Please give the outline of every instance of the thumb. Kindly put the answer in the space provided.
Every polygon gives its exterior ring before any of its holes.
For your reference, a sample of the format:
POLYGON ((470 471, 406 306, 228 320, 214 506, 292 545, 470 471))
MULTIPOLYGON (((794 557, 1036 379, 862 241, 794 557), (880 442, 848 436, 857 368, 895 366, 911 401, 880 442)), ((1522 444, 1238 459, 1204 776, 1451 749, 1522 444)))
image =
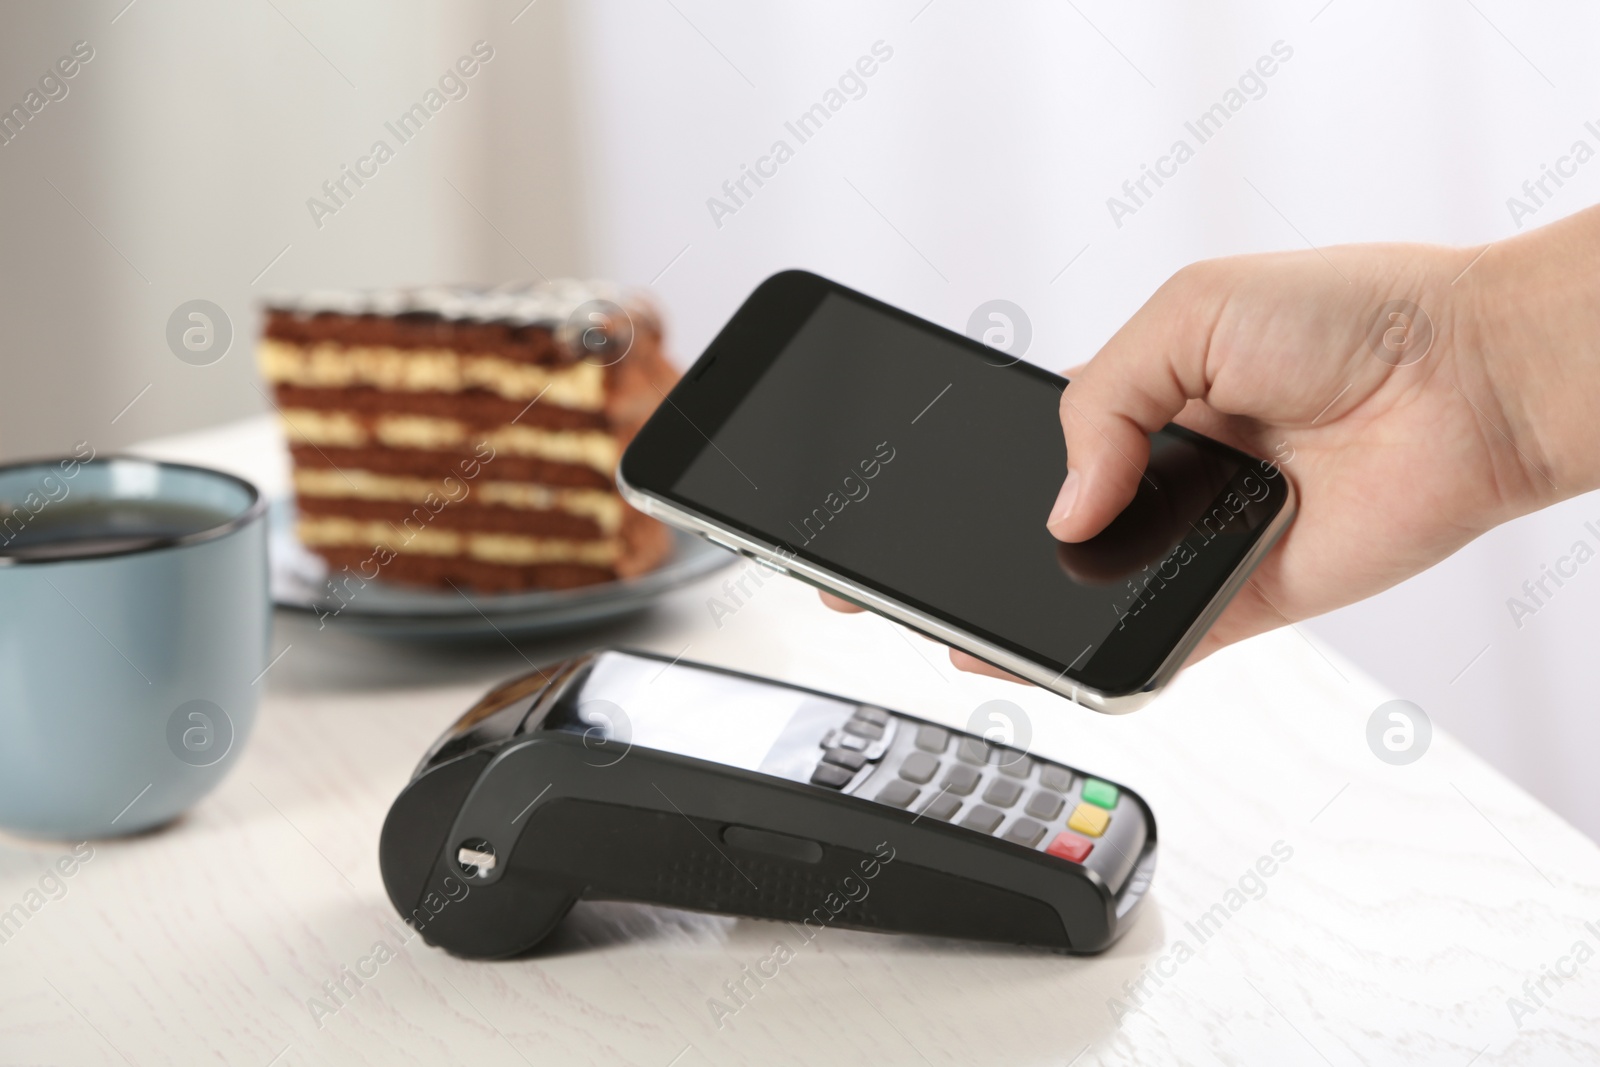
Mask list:
POLYGON ((1149 457, 1149 435, 1169 423, 1191 399, 1203 397, 1208 389, 1206 359, 1217 310, 1207 289, 1193 281, 1196 270, 1188 268, 1174 276, 1119 330, 1063 392, 1059 411, 1066 442, 1068 472, 1046 526, 1062 542, 1082 542, 1100 532, 1133 498, 1149 457))

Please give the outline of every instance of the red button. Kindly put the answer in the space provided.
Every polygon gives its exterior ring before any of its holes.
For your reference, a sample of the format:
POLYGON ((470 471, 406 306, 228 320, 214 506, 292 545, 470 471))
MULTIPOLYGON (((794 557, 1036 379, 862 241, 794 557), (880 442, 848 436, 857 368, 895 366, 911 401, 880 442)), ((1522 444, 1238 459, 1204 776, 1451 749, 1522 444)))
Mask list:
POLYGON ((1077 835, 1063 832, 1052 841, 1046 850, 1050 854, 1075 863, 1082 863, 1094 847, 1093 842, 1077 835))

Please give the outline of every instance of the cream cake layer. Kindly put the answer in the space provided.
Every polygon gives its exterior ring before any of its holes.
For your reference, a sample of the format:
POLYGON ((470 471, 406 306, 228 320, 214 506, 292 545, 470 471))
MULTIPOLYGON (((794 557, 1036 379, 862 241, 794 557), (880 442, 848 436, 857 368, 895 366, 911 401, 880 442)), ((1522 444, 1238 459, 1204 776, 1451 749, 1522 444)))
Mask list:
POLYGON ((555 487, 534 483, 485 479, 473 480, 455 476, 439 479, 378 473, 367 469, 299 468, 293 473, 293 482, 299 499, 354 500, 461 509, 462 505, 493 506, 520 511, 563 512, 592 520, 602 532, 613 533, 621 526, 624 505, 616 494, 605 490, 555 487))
POLYGON ((520 362, 493 355, 463 353, 448 349, 406 349, 376 346, 346 346, 326 341, 307 346, 268 337, 258 344, 258 363, 267 382, 309 388, 343 388, 368 387, 390 391, 459 393, 470 390, 483 390, 505 398, 524 402, 538 398, 556 406, 584 411, 599 411, 605 408, 607 368, 596 363, 580 362, 554 366, 520 362))
POLYGON ((586 466, 608 475, 616 468, 622 445, 614 434, 606 431, 549 430, 538 427, 508 424, 487 430, 460 420, 413 415, 382 415, 314 409, 281 409, 281 420, 291 443, 361 450, 375 445, 428 452, 456 452, 486 445, 495 453, 586 466))
POLYGON ((393 523, 324 515, 302 515, 297 523, 298 536, 307 547, 366 547, 383 546, 396 553, 462 557, 483 562, 518 566, 555 563, 576 563, 594 566, 615 566, 625 545, 619 537, 588 540, 549 538, 498 532, 453 530, 435 525, 397 528, 393 523))

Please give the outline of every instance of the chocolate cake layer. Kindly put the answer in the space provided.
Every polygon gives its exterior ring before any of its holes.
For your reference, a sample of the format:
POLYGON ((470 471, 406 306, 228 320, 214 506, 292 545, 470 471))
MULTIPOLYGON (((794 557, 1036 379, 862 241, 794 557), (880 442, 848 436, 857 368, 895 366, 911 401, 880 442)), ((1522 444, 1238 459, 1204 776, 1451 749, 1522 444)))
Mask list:
POLYGON ((402 314, 394 317, 324 313, 307 316, 284 310, 268 310, 263 336, 302 345, 331 342, 346 346, 377 346, 404 349, 449 349, 460 352, 491 354, 518 362, 555 365, 575 362, 578 356, 558 344, 551 327, 543 325, 518 326, 504 323, 485 323, 448 319, 429 313, 402 314))
POLYGON ((569 409, 543 401, 526 401, 507 399, 487 391, 469 390, 458 392, 394 392, 366 386, 339 388, 312 388, 280 383, 274 389, 279 407, 289 409, 346 410, 363 414, 412 414, 455 419, 471 425, 489 427, 511 423, 551 429, 603 430, 609 428, 605 412, 569 409))
POLYGON ((592 467, 496 453, 488 449, 480 453, 469 449, 456 452, 376 447, 348 448, 291 444, 290 452, 296 467, 362 471, 436 478, 478 478, 488 470, 496 480, 537 483, 555 487, 613 489, 611 478, 592 467))
POLYGON ((503 481, 479 471, 482 476, 469 478, 464 474, 435 478, 388 474, 349 468, 319 468, 299 466, 291 476, 298 498, 375 501, 412 507, 422 504, 434 512, 447 505, 471 501, 474 506, 492 506, 523 511, 556 511, 588 518, 607 534, 620 528, 626 506, 615 492, 607 489, 554 487, 528 482, 503 481))
POLYGON ((354 563, 365 578, 374 558, 382 556, 382 579, 494 590, 571 587, 643 572, 666 559, 672 544, 670 531, 624 505, 611 480, 622 449, 677 379, 662 351, 659 319, 647 305, 603 282, 557 282, 484 288, 445 286, 363 291, 324 291, 274 299, 268 307, 257 361, 272 387, 293 457, 301 543, 336 567, 354 563))
POLYGON ((531 537, 573 540, 598 540, 608 535, 595 519, 558 510, 536 510, 475 504, 468 498, 456 503, 442 497, 435 500, 436 511, 425 503, 410 504, 403 502, 310 496, 302 493, 297 496, 297 509, 303 515, 339 516, 368 521, 388 522, 400 530, 429 526, 459 530, 479 530, 527 535, 531 537))
MULTIPOLYGON (((453 583, 461 588, 483 593, 521 592, 537 589, 571 589, 614 580, 619 576, 612 568, 569 564, 549 564, 518 566, 485 563, 466 559, 413 556, 397 556, 379 569, 381 580, 417 585, 447 587, 453 583)), ((352 573, 370 573, 372 566, 372 550, 357 548, 327 548, 318 550, 335 574, 348 567, 352 573)))

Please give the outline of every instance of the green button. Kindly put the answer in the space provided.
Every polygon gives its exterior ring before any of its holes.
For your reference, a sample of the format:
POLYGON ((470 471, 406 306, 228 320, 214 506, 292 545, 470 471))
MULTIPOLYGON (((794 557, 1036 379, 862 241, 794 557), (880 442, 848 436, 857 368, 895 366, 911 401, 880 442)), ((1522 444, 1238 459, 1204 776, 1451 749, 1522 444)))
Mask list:
POLYGON ((1098 779, 1090 778, 1085 781, 1081 794, 1082 800, 1108 810, 1115 808, 1120 795, 1118 787, 1098 779))

